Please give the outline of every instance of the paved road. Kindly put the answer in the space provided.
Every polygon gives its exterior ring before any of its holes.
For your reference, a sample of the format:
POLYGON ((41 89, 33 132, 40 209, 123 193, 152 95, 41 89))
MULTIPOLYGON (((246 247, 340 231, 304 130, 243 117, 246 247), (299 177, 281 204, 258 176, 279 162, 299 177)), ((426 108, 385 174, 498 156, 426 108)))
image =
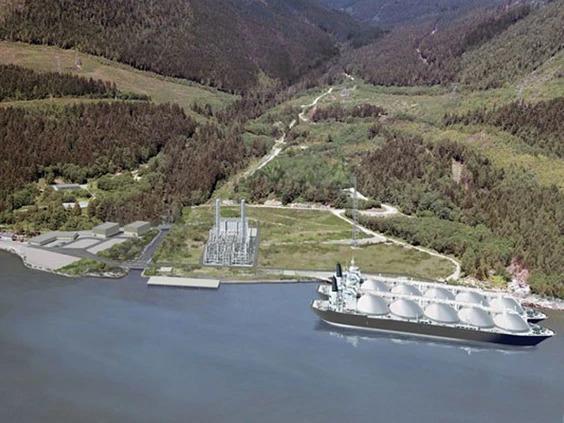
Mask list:
POLYGON ((128 262, 123 263, 122 266, 129 269, 138 270, 144 270, 149 264, 152 260, 154 254, 158 248, 162 243, 170 231, 171 225, 161 225, 159 228, 159 233, 145 248, 140 257, 136 260, 128 262))

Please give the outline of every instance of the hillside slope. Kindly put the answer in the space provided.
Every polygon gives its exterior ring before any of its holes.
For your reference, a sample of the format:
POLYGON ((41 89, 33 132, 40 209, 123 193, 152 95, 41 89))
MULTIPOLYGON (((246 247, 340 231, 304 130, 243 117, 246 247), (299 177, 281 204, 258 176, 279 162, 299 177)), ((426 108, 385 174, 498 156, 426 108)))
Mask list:
POLYGON ((430 85, 460 82, 479 88, 497 87, 508 81, 512 81, 534 70, 564 47, 564 1, 557 0, 545 6, 531 7, 525 5, 488 9, 479 9, 468 13, 452 21, 429 21, 424 23, 399 26, 384 37, 358 49, 347 52, 342 59, 343 67, 376 85, 430 85))
POLYGON ((268 2, 256 0, 217 0, 212 3, 206 0, 164 0, 157 2, 149 0, 126 0, 110 3, 100 0, 20 0, 18 7, 4 7, 5 22, 0 28, 0 37, 30 43, 55 45, 65 48, 73 48, 165 75, 185 78, 232 91, 240 91, 255 85, 261 72, 272 78, 290 81, 338 52, 334 41, 347 38, 357 25, 346 14, 328 10, 311 0, 272 0, 268 2))
POLYGON ((381 0, 377 1, 371 0, 322 0, 323 3, 335 9, 345 11, 360 21, 384 27, 389 27, 407 23, 431 20, 435 20, 440 17, 443 20, 455 17, 470 10, 481 7, 500 4, 501 0, 400 0, 381 0))

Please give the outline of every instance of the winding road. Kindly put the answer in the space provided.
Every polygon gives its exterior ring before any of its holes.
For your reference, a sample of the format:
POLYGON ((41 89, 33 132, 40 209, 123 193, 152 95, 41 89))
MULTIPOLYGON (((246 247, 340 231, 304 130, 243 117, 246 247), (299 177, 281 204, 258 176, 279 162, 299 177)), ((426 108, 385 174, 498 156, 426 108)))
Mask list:
POLYGON ((334 88, 335 87, 330 87, 327 92, 324 93, 319 96, 313 100, 313 102, 307 105, 301 105, 302 111, 299 115, 299 119, 303 122, 309 122, 309 120, 306 116, 309 110, 317 105, 320 100, 326 96, 331 94, 333 92, 334 88))

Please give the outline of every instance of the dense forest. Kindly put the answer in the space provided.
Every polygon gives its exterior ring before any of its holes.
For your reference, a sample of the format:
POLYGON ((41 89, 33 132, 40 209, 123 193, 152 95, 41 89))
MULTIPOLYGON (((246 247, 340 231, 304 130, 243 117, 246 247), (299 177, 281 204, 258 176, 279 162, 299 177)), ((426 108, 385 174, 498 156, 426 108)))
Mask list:
POLYGON ((453 19, 473 9, 501 4, 504 0, 404 0, 400 1, 394 0, 321 0, 321 2, 335 9, 345 11, 351 14, 354 18, 367 24, 377 25, 387 28, 419 21, 425 21, 441 19, 442 21, 453 19))
POLYGON ((462 56, 467 52, 487 42, 529 14, 530 8, 524 5, 514 7, 489 10, 478 9, 451 22, 430 22, 402 26, 392 30, 389 34, 373 43, 345 54, 342 61, 348 70, 361 76, 372 84, 387 85, 432 85, 456 81, 462 67, 462 56))
POLYGON ((463 115, 447 114, 444 119, 445 124, 449 125, 461 123, 466 125, 473 124, 484 124, 498 127, 517 136, 540 152, 564 159, 564 96, 547 101, 543 101, 533 104, 522 102, 511 103, 491 111, 483 109, 476 110, 463 115))
POLYGON ((347 15, 327 9, 314 2, 303 0, 277 0, 264 2, 241 0, 218 0, 211 2, 204 0, 164 0, 156 2, 150 0, 109 2, 98 0, 22 0, 20 6, 11 10, 0 27, 0 37, 31 43, 51 44, 66 48, 73 48, 166 75, 181 77, 233 91, 245 90, 257 84, 259 73, 284 81, 291 81, 338 53, 335 43, 337 39, 346 40, 360 27, 347 15))
POLYGON ((359 104, 350 109, 347 109, 340 104, 335 104, 325 107, 316 107, 311 116, 312 121, 316 122, 332 120, 342 122, 350 118, 377 118, 385 114, 385 110, 381 107, 370 104, 359 104))
POLYGON ((510 27, 490 42, 486 43, 464 55, 462 59, 461 68, 459 79, 464 84, 483 89, 502 86, 506 82, 528 74, 536 69, 564 48, 564 0, 549 1, 546 6, 538 8, 528 16, 510 27))
POLYGON ((427 144, 416 138, 397 137, 387 141, 383 147, 366 156, 357 171, 361 190, 376 199, 399 205, 406 213, 439 218, 445 226, 437 224, 425 227, 426 235, 422 229, 414 229, 414 224, 405 221, 369 222, 373 228, 392 234, 404 236, 419 243, 462 255, 466 272, 481 277, 486 277, 487 269, 500 269, 510 264, 512 258, 532 270, 535 290, 548 294, 562 294, 561 276, 564 272, 564 247, 561 235, 564 230, 564 195, 555 187, 542 187, 535 182, 531 175, 519 170, 505 172, 492 166, 488 160, 477 152, 461 144, 445 141, 434 144, 427 144), (471 239, 461 242, 460 238, 467 238, 466 232, 472 233, 472 238, 487 242, 478 244, 471 239), (462 170, 460 178, 454 177, 453 166, 460 166, 462 170), (449 221, 460 225, 451 225, 449 221))
POLYGON ((96 98, 114 97, 118 96, 118 91, 115 84, 98 80, 88 79, 72 75, 51 72, 45 73, 38 73, 32 70, 18 66, 12 65, 0 65, 0 101, 10 100, 14 101, 23 100, 41 99, 52 97, 75 96, 85 96, 96 98))
POLYGON ((0 210, 12 209, 10 193, 41 177, 52 180, 59 175, 71 182, 85 183, 86 178, 134 168, 156 154, 170 141, 179 137, 190 137, 195 129, 195 123, 177 106, 156 106, 146 103, 97 103, 56 108, 48 112, 21 108, 10 108, 0 109, 0 144, 2 152, 10 152, 0 157, 0 210))

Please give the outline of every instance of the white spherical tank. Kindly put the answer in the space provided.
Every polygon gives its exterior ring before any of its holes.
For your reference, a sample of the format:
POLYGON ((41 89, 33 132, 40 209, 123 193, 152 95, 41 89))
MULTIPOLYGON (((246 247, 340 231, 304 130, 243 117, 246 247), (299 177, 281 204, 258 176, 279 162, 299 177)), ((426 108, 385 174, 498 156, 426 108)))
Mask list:
POLYGON ((378 280, 368 279, 362 285, 362 290, 367 291, 389 292, 389 287, 383 282, 378 280))
POLYGON ((511 332, 518 333, 529 332, 530 328, 527 322, 519 315, 515 313, 511 312, 503 312, 495 315, 494 319, 495 325, 501 329, 511 332))
POLYGON ((500 313, 506 310, 514 311, 518 313, 518 314, 522 314, 524 311, 520 304, 513 298, 505 296, 506 297, 496 297, 490 301, 490 307, 496 312, 500 313))
POLYGON ((421 296, 421 292, 415 287, 411 285, 405 284, 398 284, 391 289, 391 292, 397 294, 406 295, 421 296))
POLYGON ((425 291, 424 295, 426 298, 442 300, 454 300, 455 296, 449 291, 443 288, 435 287, 431 287, 425 291))
POLYGON ((445 304, 439 303, 431 303, 425 308, 424 312, 425 316, 434 321, 441 323, 457 323, 459 320, 457 312, 451 307, 445 304))
POLYGON ((495 324, 490 314, 484 310, 479 308, 473 307, 467 307, 460 310, 458 315, 461 321, 467 324, 480 328, 491 328, 495 326, 495 324))
POLYGON ((399 299, 394 302, 390 305, 390 311, 395 315, 402 318, 409 319, 417 319, 423 316, 423 311, 420 306, 416 303, 410 300, 403 299, 399 299))
POLYGON ((377 315, 384 315, 389 313, 388 306, 386 302, 383 298, 372 295, 364 295, 359 298, 357 305, 357 311, 368 314, 377 315))
POLYGON ((455 297, 456 301, 469 303, 476 304, 485 304, 486 302, 485 297, 478 293, 473 291, 461 291, 455 297))

